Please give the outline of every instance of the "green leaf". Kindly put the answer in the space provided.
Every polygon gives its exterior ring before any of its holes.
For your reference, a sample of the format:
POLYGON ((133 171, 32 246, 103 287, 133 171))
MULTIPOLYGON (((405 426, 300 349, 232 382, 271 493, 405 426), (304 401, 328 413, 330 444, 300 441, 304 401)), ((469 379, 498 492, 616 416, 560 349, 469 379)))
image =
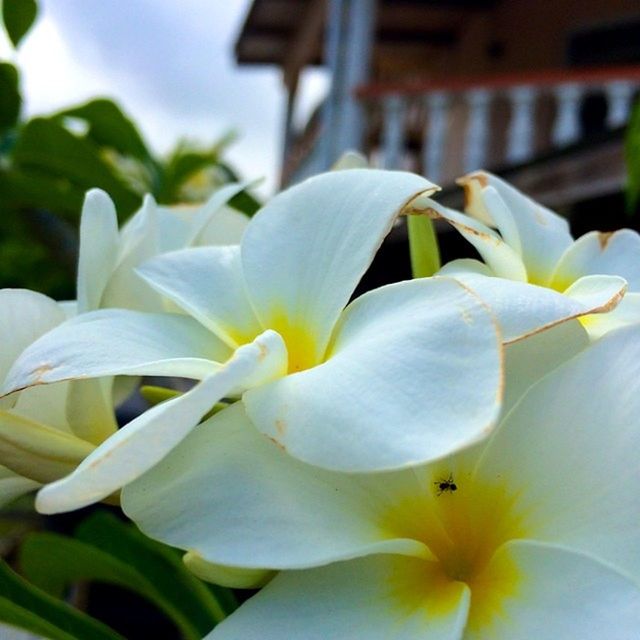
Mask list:
POLYGON ((174 621, 185 639, 200 640, 202 633, 173 603, 157 590, 153 582, 135 568, 98 548, 84 542, 52 533, 34 533, 26 538, 20 550, 19 562, 22 573, 34 584, 55 597, 62 598, 67 588, 79 581, 97 581, 116 585, 134 591, 154 604, 170 618, 174 621))
MULTIPOLYGON (((54 640, 77 640, 74 636, 70 635, 44 620, 28 610, 15 604, 8 599, 0 597, 0 621, 14 627, 25 630, 31 633, 37 633, 39 637, 43 637, 50 638, 54 640)), ((2 626, 0 626, 0 631, 2 631, 2 626)))
POLYGON ((6 216, 5 210, 9 210, 14 216, 20 209, 40 209, 52 211, 74 222, 78 222, 86 189, 59 177, 36 169, 11 169, 4 171, 0 168, 0 191, 2 198, 0 205, 0 211, 6 216))
POLYGON ((76 532, 77 538, 100 549, 123 562, 137 571, 153 584, 158 593, 168 601, 204 635, 229 614, 237 606, 229 591, 221 588, 212 591, 184 567, 180 555, 177 551, 148 538, 132 526, 124 523, 114 516, 103 510, 92 515, 79 526, 76 532))
POLYGON ((239 193, 229 201, 229 206, 246 215, 249 217, 253 216, 261 206, 258 200, 245 190, 239 193))
POLYGON ((35 0, 3 0, 2 5, 2 15, 5 28, 10 39, 14 46, 17 47, 22 38, 28 31, 35 20, 38 11, 38 7, 35 0))
POLYGON ((109 99, 99 98, 90 101, 82 105, 63 110, 52 117, 59 121, 67 117, 77 118, 86 121, 89 126, 87 137, 92 140, 95 144, 112 148, 126 156, 131 156, 145 162, 152 162, 152 158, 140 133, 132 121, 128 118, 117 104, 109 99))
POLYGON ((634 106, 625 137, 625 143, 624 147, 627 176, 625 195, 626 197, 626 207, 628 215, 633 215, 636 211, 640 202, 640 102, 634 106))
POLYGON ((156 195, 159 204, 173 204, 180 200, 179 192, 184 183, 197 173, 209 167, 216 166, 219 160, 217 152, 213 151, 196 151, 187 149, 184 144, 179 144, 166 162, 162 183, 156 195))
POLYGON ((29 630, 35 633, 57 640, 124 640, 121 636, 103 624, 32 585, 12 571, 6 563, 0 560, 0 621, 29 630))
POLYGON ((24 126, 15 145, 12 157, 14 165, 14 170, 31 174, 46 176, 50 179, 57 179, 72 188, 79 189, 83 192, 91 188, 98 187, 107 191, 115 203, 119 216, 126 217, 140 206, 141 198, 118 178, 110 167, 100 156, 100 149, 89 141, 75 136, 53 119, 34 118, 24 126))
POLYGON ((441 264, 438 244, 432 220, 427 215, 408 215, 407 220, 408 232, 412 273, 414 278, 427 277, 431 276, 439 270, 441 264))
POLYGON ((142 385, 139 390, 141 395, 146 402, 153 406, 160 403, 178 396, 178 395, 182 395, 182 392, 173 389, 152 385, 142 385))
POLYGON ((17 69, 11 64, 2 62, 0 65, 0 134, 15 126, 20 114, 22 99, 19 90, 19 78, 17 69))

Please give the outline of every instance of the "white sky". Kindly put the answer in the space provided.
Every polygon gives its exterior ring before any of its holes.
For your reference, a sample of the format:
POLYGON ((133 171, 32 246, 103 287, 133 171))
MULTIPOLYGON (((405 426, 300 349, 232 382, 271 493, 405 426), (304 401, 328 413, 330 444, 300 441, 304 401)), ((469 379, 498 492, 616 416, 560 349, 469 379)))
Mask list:
MULTIPOLYGON (((227 157, 244 178, 266 177, 265 192, 273 190, 280 166, 280 140, 284 110, 284 94, 279 71, 272 67, 238 67, 233 60, 233 45, 252 0, 40 0, 40 14, 36 24, 15 54, 3 34, 0 34, 0 57, 14 60, 20 68, 27 114, 45 114, 98 95, 114 97, 133 118, 153 148, 160 153, 167 150, 180 138, 187 136, 209 144, 231 128, 242 136, 230 149, 227 157)), ((326 89, 326 74, 318 70, 307 72, 302 85, 301 112, 309 112, 326 89)))

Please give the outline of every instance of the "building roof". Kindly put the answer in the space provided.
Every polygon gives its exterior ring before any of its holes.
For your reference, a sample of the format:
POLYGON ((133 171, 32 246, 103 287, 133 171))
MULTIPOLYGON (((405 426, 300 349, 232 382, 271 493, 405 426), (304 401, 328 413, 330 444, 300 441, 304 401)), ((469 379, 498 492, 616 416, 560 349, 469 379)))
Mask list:
MULTIPOLYGON (((419 42, 446 46, 455 43, 457 29, 469 12, 485 10, 497 4, 498 0, 380 0, 380 4, 376 39, 376 43, 398 46, 419 42)), ((235 46, 236 59, 239 64, 273 64, 282 66, 291 44, 319 0, 253 0, 235 46)), ((312 49, 307 58, 310 64, 321 64, 322 43, 318 39, 308 44, 312 49)))

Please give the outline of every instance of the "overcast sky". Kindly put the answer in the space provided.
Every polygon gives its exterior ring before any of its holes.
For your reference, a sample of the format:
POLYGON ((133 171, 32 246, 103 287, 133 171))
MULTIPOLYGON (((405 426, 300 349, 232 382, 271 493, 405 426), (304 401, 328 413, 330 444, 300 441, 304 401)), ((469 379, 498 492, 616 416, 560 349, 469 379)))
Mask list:
MULTIPOLYGON (((113 96, 136 121, 155 150, 166 151, 181 137, 192 137, 210 143, 231 128, 242 136, 227 155, 245 178, 267 177, 266 191, 274 187, 280 160, 280 139, 283 114, 284 94, 278 69, 270 67, 237 67, 233 58, 233 45, 252 0, 40 0, 40 14, 35 27, 24 41, 18 53, 12 53, 5 38, 0 40, 0 57, 13 58, 21 69, 27 114, 46 113, 97 95, 113 96)), ((303 85, 302 110, 306 111, 315 104, 324 90, 326 81, 322 72, 310 72, 303 85)))

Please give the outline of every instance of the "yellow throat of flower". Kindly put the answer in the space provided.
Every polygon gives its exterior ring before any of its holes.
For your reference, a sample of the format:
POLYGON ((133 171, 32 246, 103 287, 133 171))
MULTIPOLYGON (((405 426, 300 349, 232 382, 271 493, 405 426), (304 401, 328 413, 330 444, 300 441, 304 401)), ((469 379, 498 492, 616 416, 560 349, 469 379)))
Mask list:
POLYGON ((319 353, 319 347, 314 333, 307 327, 301 323, 297 323, 289 318, 284 314, 278 314, 273 317, 268 327, 278 332, 283 339, 286 345, 288 354, 288 373, 294 373, 303 371, 319 364, 322 360, 322 354, 319 353))
POLYGON ((491 485, 480 484, 472 479, 470 474, 456 473, 443 467, 422 480, 423 490, 420 495, 408 497, 392 508, 385 519, 385 528, 395 536, 419 540, 427 546, 433 557, 426 561, 416 559, 416 572, 412 571, 409 581, 399 575, 397 583, 405 586, 396 593, 413 611, 424 606, 431 616, 435 613, 448 614, 457 601, 460 583, 466 584, 471 592, 471 606, 467 626, 470 631, 481 629, 485 634, 495 615, 500 615, 503 600, 517 594, 521 577, 516 567, 502 557, 493 557, 500 546, 510 540, 526 537, 519 517, 515 515, 513 507, 514 499, 499 481, 491 485))

